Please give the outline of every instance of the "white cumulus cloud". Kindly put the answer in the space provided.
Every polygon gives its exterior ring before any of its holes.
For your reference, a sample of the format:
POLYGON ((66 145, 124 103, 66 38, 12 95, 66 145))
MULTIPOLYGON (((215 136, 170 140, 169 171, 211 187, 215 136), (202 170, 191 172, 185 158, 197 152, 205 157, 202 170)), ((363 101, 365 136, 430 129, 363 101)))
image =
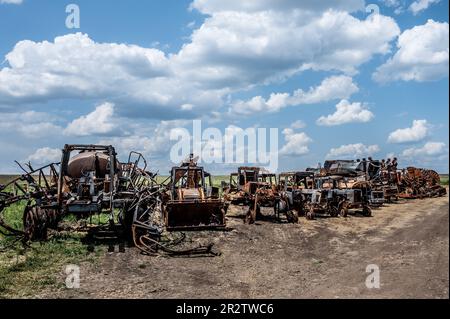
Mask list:
POLYGON ((373 79, 378 82, 387 82, 399 80, 408 81, 416 81, 420 82, 438 80, 448 76, 449 64, 449 26, 447 22, 440 23, 429 19, 425 25, 416 26, 411 29, 406 30, 399 36, 397 44, 398 50, 395 55, 377 69, 373 75, 373 79))
POLYGON ((42 148, 38 148, 35 152, 28 156, 27 161, 31 162, 31 164, 42 164, 42 165, 51 163, 60 162, 62 153, 60 149, 57 149, 46 147, 42 148))
POLYGON ((446 147, 446 144, 441 142, 427 142, 426 144, 421 147, 417 148, 409 148, 403 151, 402 155, 406 157, 415 157, 434 156, 441 155, 449 151, 446 147))
POLYGON ((388 143, 402 143, 417 142, 422 140, 426 138, 429 132, 430 126, 427 121, 423 119, 424 120, 414 120, 411 127, 407 128, 398 129, 391 133, 388 138, 388 143))
POLYGON ((318 119, 317 122, 318 125, 328 126, 332 126, 345 124, 350 123, 363 123, 371 121, 374 117, 374 114, 370 111, 366 105, 359 102, 350 103, 349 101, 345 100, 341 100, 336 106, 336 112, 327 116, 323 116, 318 119))
POLYGON ((63 128, 56 123, 57 117, 48 113, 33 111, 24 111, 26 112, 2 113, 0 117, 0 132, 7 133, 17 132, 27 138, 36 139, 54 135, 59 133, 63 128))
POLYGON ((288 106, 293 106, 305 104, 312 104, 324 102, 336 99, 348 98, 359 90, 358 86, 354 83, 351 77, 343 75, 338 76, 333 76, 326 78, 317 87, 311 87, 306 91, 299 89, 290 94, 291 93, 272 93, 267 100, 260 96, 256 96, 249 100, 245 101, 240 100, 233 103, 229 111, 230 113, 241 114, 252 114, 255 112, 275 112, 288 106))
POLYGON ((343 145, 339 147, 331 149, 327 155, 328 158, 344 157, 347 158, 360 158, 366 156, 372 156, 380 151, 379 145, 371 145, 367 146, 361 143, 357 143, 355 144, 351 144, 343 145))
POLYGON ((313 141, 307 134, 303 132, 295 133, 293 129, 287 128, 282 131, 285 139, 285 143, 279 152, 280 155, 285 156, 297 156, 304 155, 309 153, 309 149, 308 145, 313 141))
MULTIPOLYGON (((189 39, 177 53, 167 54, 161 50, 128 44, 96 42, 86 34, 78 33, 59 36, 52 40, 39 42, 27 40, 20 41, 6 56, 6 62, 0 70, 0 103, 20 105, 31 101, 43 102, 68 98, 81 99, 108 100, 118 106, 116 112, 123 116, 135 116, 163 119, 190 118, 219 110, 232 94, 280 81, 306 70, 333 71, 355 74, 360 66, 378 54, 387 54, 390 50, 390 43, 401 32, 393 18, 381 15, 372 15, 365 19, 359 19, 344 10, 353 11, 363 7, 363 0, 329 2, 318 1, 263 1, 247 5, 240 1, 227 1, 223 3, 204 1, 195 2, 191 7, 208 14, 202 24, 194 28, 189 39)), ((317 92, 317 98, 310 92, 299 91, 288 99, 292 103, 296 103, 295 98, 311 104, 327 92, 317 92)), ((270 106, 275 109, 284 103, 285 95, 274 96, 270 106)))
POLYGON ((95 110, 87 115, 78 118, 69 123, 67 127, 64 131, 64 135, 77 136, 83 136, 96 135, 109 134, 116 130, 116 121, 113 116, 114 116, 114 104, 112 104, 107 102, 97 106, 95 110))
POLYGON ((421 11, 425 10, 431 5, 440 2, 440 0, 417 0, 413 2, 412 2, 408 9, 415 15, 417 14, 421 11))

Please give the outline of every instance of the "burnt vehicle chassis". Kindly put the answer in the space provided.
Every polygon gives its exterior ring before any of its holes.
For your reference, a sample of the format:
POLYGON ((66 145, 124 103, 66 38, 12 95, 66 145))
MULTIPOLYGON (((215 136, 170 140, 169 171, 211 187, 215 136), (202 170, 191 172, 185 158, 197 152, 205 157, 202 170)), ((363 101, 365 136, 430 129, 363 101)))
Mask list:
POLYGON ((380 166, 376 165, 377 161, 373 161, 370 157, 369 160, 364 159, 360 160, 329 160, 325 161, 324 166, 319 175, 322 176, 329 176, 333 175, 337 177, 341 176, 340 188, 348 188, 350 184, 352 189, 360 187, 362 193, 363 201, 368 201, 369 206, 374 207, 380 207, 386 202, 385 193, 386 189, 383 188, 384 183, 382 183, 379 177, 380 173, 380 166))
POLYGON ((145 160, 140 153, 131 152, 127 163, 118 163, 115 150, 112 146, 96 145, 65 145, 62 151, 62 158, 60 163, 53 163, 35 170, 29 163, 26 169, 19 164, 25 174, 2 186, 0 200, 0 213, 7 207, 17 202, 26 201, 25 209, 23 215, 23 229, 19 230, 8 225, 0 215, 0 227, 12 234, 19 234, 23 236, 24 241, 33 240, 46 240, 48 229, 56 229, 59 223, 65 216, 73 215, 78 219, 84 219, 100 213, 110 214, 109 223, 113 227, 116 219, 129 231, 131 226, 132 215, 126 217, 124 209, 132 203, 140 190, 154 185, 153 175, 145 171, 146 165, 145 160), (144 168, 138 168, 139 162, 144 162, 144 168), (138 158, 133 163, 131 159, 135 154, 138 158), (71 157, 72 152, 80 152, 76 155, 71 157))
MULTIPOLYGON (((225 200, 231 204, 235 205, 248 206, 248 210, 244 221, 249 224, 253 224, 258 219, 262 219, 261 208, 266 207, 274 208, 279 201, 279 196, 277 188, 277 179, 275 174, 265 171, 259 167, 239 167, 238 172, 230 175, 230 181, 228 185, 223 185, 223 191, 225 200)), ((279 221, 281 220, 280 211, 275 208, 274 211, 276 219, 279 221)), ((289 221, 296 222, 289 217, 288 218, 289 221)))
POLYGON ((311 219, 314 217, 309 210, 305 212, 305 206, 307 198, 303 193, 305 189, 312 188, 314 183, 314 172, 309 171, 305 172, 284 172, 279 174, 278 179, 279 200, 276 202, 274 207, 276 214, 285 213, 289 221, 298 222, 298 216, 306 216, 306 218, 311 219))
POLYGON ((282 198, 284 202, 283 206, 289 209, 293 209, 308 219, 313 219, 318 215, 336 217, 338 216, 347 217, 349 210, 354 209, 362 209, 363 216, 372 216, 372 211, 369 205, 368 196, 361 187, 362 185, 352 188, 343 185, 345 179, 340 176, 316 176, 310 172, 295 172, 295 181, 290 188, 285 184, 285 189, 282 193, 282 198))
MULTIPOLYGON (((26 173, 4 185, 0 185, 0 232, 6 236, 14 236, 25 244, 31 241, 47 240, 48 229, 57 229, 61 220, 70 214, 79 219, 86 219, 101 213, 109 214, 109 222, 106 227, 120 237, 127 239, 143 252, 147 254, 155 254, 162 251, 170 255, 186 255, 197 254, 218 255, 212 249, 212 244, 179 250, 175 250, 173 246, 182 242, 185 237, 184 235, 177 239, 161 242, 161 237, 166 228, 164 222, 164 203, 170 204, 167 186, 156 183, 155 175, 147 171, 147 163, 142 154, 135 152, 129 153, 128 162, 120 163, 117 159, 114 147, 99 145, 65 145, 62 154, 61 163, 53 163, 35 170, 30 164, 26 164, 28 169, 17 163, 26 173), (23 216, 23 225, 14 227, 6 222, 3 215, 5 208, 26 200, 23 216), (74 152, 79 152, 74 156, 70 156, 74 152)), ((185 220, 195 224, 195 220, 185 220)))
POLYGON ((197 165, 196 161, 191 153, 190 158, 179 166, 172 168, 169 182, 167 187, 168 189, 166 198, 163 202, 163 210, 165 225, 168 230, 186 230, 209 229, 224 229, 226 225, 225 217, 228 205, 222 198, 219 198, 219 188, 213 186, 212 180, 212 176, 201 167, 197 165))

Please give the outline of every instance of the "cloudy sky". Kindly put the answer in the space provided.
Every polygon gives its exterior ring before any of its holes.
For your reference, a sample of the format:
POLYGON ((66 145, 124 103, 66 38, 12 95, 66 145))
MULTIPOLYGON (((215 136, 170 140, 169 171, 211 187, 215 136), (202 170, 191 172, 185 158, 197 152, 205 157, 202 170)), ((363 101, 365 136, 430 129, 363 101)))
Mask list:
MULTIPOLYGON (((13 160, 30 161, 36 165, 59 160, 60 150, 65 143, 112 143, 123 157, 130 150, 143 151, 149 159, 152 170, 169 171, 170 129, 184 127, 191 130, 193 119, 201 119, 204 127, 216 127, 223 131, 228 126, 279 128, 280 171, 300 169, 323 162, 325 158, 399 157, 401 166, 412 165, 433 168, 443 173, 448 172, 449 96, 449 33, 447 0, 371 0, 302 1, 292 0, 227 0, 146 1, 136 0, 91 0, 65 1, 43 0, 0 0, 0 54, 3 58, 0 68, 0 173, 18 172, 13 160), (66 5, 76 3, 80 9, 80 29, 66 28, 66 5)), ((227 173, 227 166, 216 165, 214 173, 227 173)))

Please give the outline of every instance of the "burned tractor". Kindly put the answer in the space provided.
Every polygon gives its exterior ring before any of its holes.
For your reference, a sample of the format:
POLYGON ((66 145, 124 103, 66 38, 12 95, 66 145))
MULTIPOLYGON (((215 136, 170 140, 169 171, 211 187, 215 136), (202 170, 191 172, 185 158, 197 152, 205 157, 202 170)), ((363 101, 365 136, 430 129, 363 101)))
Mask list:
POLYGON ((345 184, 345 179, 341 176, 332 175, 328 176, 321 176, 310 170, 305 172, 285 173, 280 174, 280 198, 283 203, 282 206, 295 211, 296 214, 304 216, 308 219, 314 219, 316 215, 336 217, 338 216, 347 217, 349 209, 362 208, 364 215, 371 215, 371 210, 367 203, 367 199, 362 196, 363 192, 359 189, 353 189, 345 184))
POLYGON ((24 240, 46 240, 48 229, 56 229, 59 223, 65 216, 72 215, 79 219, 85 219, 97 214, 104 213, 109 214, 109 224, 113 226, 116 219, 115 211, 120 211, 118 218, 124 226, 130 229, 133 216, 124 216, 123 209, 133 201, 137 192, 146 187, 153 187, 153 175, 145 170, 146 166, 145 159, 138 153, 130 153, 128 163, 121 163, 116 159, 117 154, 112 146, 94 145, 65 145, 62 154, 61 163, 54 163, 35 170, 30 164, 26 165, 28 169, 19 164, 25 173, 2 187, 0 201, 0 212, 7 207, 15 203, 26 201, 25 209, 23 215, 23 228, 19 229, 10 226, 0 217, 0 227, 12 234, 21 234, 24 240), (139 162, 145 162, 144 168, 139 168, 139 162), (134 163, 131 158, 134 154, 138 156, 134 163), (128 219, 130 223, 126 223, 128 219))
MULTIPOLYGON (((399 176, 397 172, 397 160, 396 158, 384 160, 373 160, 370 156, 367 160, 363 159, 362 162, 363 169, 367 180, 371 182, 372 192, 378 192, 383 193, 384 201, 390 203, 399 199, 399 176)), ((382 203, 380 199, 378 207, 379 205, 380 207, 382 203)), ((377 206, 376 203, 370 203, 374 206, 377 206)))
MULTIPOLYGON (((321 190, 320 196, 312 199, 314 210, 316 210, 318 203, 320 212, 321 207, 325 207, 328 214, 334 217, 338 216, 347 217, 349 210, 361 210, 364 216, 369 217, 372 215, 371 204, 372 193, 370 183, 363 180, 351 179, 350 178, 338 175, 329 175, 331 176, 316 177, 315 181, 317 189, 321 190), (326 205, 322 206, 324 202, 326 205)), ((314 194, 317 196, 317 192, 314 194)))
POLYGON ((163 205, 164 220, 167 230, 183 230, 206 229, 224 229, 226 225, 225 220, 225 216, 228 205, 223 199, 219 198, 219 188, 214 186, 212 182, 212 176, 198 165, 192 154, 189 159, 184 162, 179 166, 172 168, 170 177, 170 181, 167 186, 168 190, 167 200, 164 200, 163 205))
POLYGON ((329 160, 325 161, 323 169, 321 171, 321 176, 329 176, 333 175, 341 178, 340 187, 355 189, 359 189, 361 192, 363 201, 367 201, 369 206, 376 207, 382 206, 385 201, 385 190, 381 187, 377 187, 375 181, 380 172, 379 168, 374 161, 363 159, 362 161, 358 160, 329 160))
POLYGON ((305 211, 306 200, 308 199, 305 193, 305 190, 313 188, 314 182, 314 172, 307 171, 305 172, 284 172, 279 174, 278 179, 279 200, 275 204, 274 208, 277 215, 283 212, 286 214, 288 221, 298 222, 298 216, 306 216, 309 220, 314 217, 309 210, 305 211))
POLYGON ((253 224, 257 219, 262 217, 261 210, 262 207, 269 207, 273 208, 279 199, 277 188, 277 180, 276 175, 258 167, 239 167, 238 172, 230 175, 230 183, 224 187, 223 191, 225 200, 231 204, 238 205, 248 206, 248 210, 246 214, 245 221, 246 223, 253 224))
POLYGON ((445 188, 440 185, 440 177, 438 173, 432 170, 416 168, 414 167, 409 167, 402 170, 400 174, 400 197, 410 199, 417 198, 434 197, 445 196, 447 192, 445 188))

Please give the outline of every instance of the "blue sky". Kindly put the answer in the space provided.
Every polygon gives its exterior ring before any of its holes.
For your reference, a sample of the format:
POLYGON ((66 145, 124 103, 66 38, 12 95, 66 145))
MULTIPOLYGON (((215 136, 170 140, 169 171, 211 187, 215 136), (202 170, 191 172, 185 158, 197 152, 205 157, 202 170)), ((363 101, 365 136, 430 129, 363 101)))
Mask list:
MULTIPOLYGON (((299 170, 330 158, 349 158, 398 156, 401 166, 429 167, 444 173, 448 172, 449 97, 448 84, 448 1, 419 0, 347 1, 219 1, 215 0, 163 1, 105 1, 0 0, 0 52, 3 62, 0 69, 0 173, 17 173, 13 160, 30 161, 37 165, 58 160, 60 150, 65 143, 113 143, 123 157, 131 149, 142 151, 150 160, 152 169, 167 172, 171 164, 168 156, 171 146, 170 129, 183 127, 190 129, 193 119, 202 119, 204 127, 216 127, 223 131, 229 126, 279 128, 279 170, 299 170), (67 29, 65 8, 72 2, 80 7, 80 29, 67 29), (380 14, 372 15, 364 10, 370 3, 378 6, 380 14)), ((230 168, 224 165, 214 165, 214 173, 228 173, 230 168)))

